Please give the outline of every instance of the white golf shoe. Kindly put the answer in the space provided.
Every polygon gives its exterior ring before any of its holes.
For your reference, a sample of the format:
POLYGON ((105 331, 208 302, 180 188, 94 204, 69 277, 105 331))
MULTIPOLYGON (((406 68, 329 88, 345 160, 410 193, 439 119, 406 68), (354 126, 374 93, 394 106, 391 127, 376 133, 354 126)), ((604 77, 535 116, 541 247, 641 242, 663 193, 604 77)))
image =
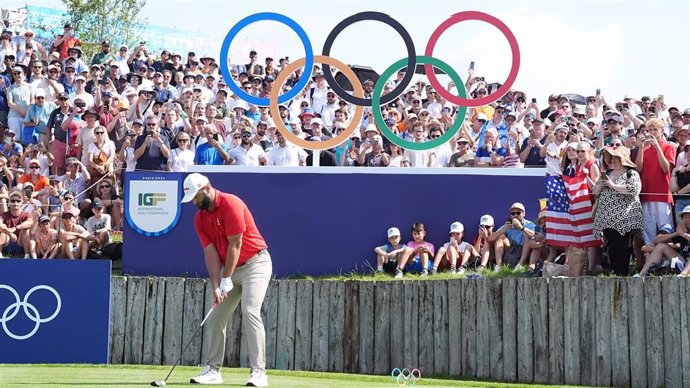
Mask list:
POLYGON ((261 387, 269 387, 267 376, 263 370, 257 369, 252 369, 250 373, 250 379, 247 381, 246 386, 261 387))
POLYGON ((209 366, 205 366, 201 373, 197 376, 190 379, 190 383, 194 384, 209 385, 218 385, 223 383, 223 381, 220 372, 215 370, 209 366))

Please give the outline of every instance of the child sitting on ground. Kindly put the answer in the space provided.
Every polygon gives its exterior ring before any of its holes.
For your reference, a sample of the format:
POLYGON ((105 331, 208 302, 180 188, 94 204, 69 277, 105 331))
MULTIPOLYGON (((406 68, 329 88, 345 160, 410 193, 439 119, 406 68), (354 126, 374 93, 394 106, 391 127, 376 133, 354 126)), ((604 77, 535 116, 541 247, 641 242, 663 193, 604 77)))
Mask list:
POLYGON ((654 245, 643 245, 643 252, 648 253, 644 265, 639 274, 634 275, 634 277, 642 277, 647 276, 650 272, 654 273, 663 268, 677 269, 679 271, 683 271, 685 267, 685 263, 690 255, 690 234, 687 233, 690 228, 690 206, 687 206, 681 214, 681 218, 675 233, 669 223, 662 226, 654 240, 654 245))
POLYGON ((442 246, 436 254, 431 272, 431 273, 435 275, 443 258, 450 263, 450 273, 459 275, 465 273, 467 264, 471 256, 473 258, 478 257, 478 253, 472 245, 462 240, 464 232, 464 227, 462 223, 458 222, 453 222, 450 227, 450 241, 442 246), (460 268, 457 268, 457 261, 461 256, 460 268))
POLYGON ((395 271, 395 278, 403 278, 403 270, 419 272, 421 276, 427 276, 432 264, 429 259, 434 255, 434 248, 433 244, 423 241, 426 235, 425 226, 421 223, 415 223, 412 227, 412 234, 413 240, 408 243, 399 260, 398 265, 395 271), (407 261, 412 257, 412 262, 407 265, 407 261))
POLYGON ((384 271, 391 274, 395 273, 400 255, 406 248, 406 244, 400 244, 401 237, 399 229, 396 227, 392 227, 387 230, 388 243, 382 246, 376 247, 374 251, 377 255, 377 271, 380 272, 384 271))

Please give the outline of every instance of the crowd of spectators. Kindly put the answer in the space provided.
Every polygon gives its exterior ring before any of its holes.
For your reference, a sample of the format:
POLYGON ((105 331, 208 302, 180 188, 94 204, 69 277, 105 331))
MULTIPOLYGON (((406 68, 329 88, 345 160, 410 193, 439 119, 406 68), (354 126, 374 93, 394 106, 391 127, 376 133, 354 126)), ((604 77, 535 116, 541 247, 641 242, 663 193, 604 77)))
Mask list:
MULTIPOLYGON (((127 171, 141 170, 185 172, 192 165, 417 167, 422 168, 442 167, 545 168, 547 176, 580 176, 597 202, 615 205, 630 222, 624 223, 593 207, 588 216, 599 244, 588 248, 590 271, 627 254, 630 246, 641 270, 647 256, 653 265, 671 252, 654 246, 659 231, 676 228, 673 209, 679 216, 690 203, 690 170, 688 166, 690 111, 667 106, 663 96, 626 96, 620 101, 609 101, 598 91, 581 99, 568 95, 550 95, 543 103, 521 91, 512 90, 492 104, 469 110, 457 133, 444 145, 425 151, 403 149, 382 136, 369 107, 349 139, 334 148, 315 153, 290 143, 275 127, 282 122, 297 137, 318 143, 338 135, 350 124, 355 107, 338 97, 330 88, 319 65, 314 68, 311 82, 295 99, 279 106, 280 117, 271 117, 268 107, 249 104, 230 91, 229 82, 254 96, 268 98, 277 76, 290 63, 288 58, 261 58, 252 50, 245 64, 230 65, 232 80, 222 78, 216 58, 189 52, 186 56, 165 50, 156 56, 142 43, 132 47, 101 42, 98 53, 87 59, 70 24, 65 24, 63 33, 54 38, 50 48, 39 44, 31 30, 15 35, 5 30, 0 36, 0 140, 3 144, 0 171, 3 187, 0 195, 5 212, 2 234, 32 256, 37 234, 41 235, 41 217, 48 217, 50 228, 43 235, 81 225, 89 227, 85 232, 60 232, 56 243, 70 250, 68 256, 80 255, 84 246, 102 246, 106 230, 120 230, 123 224, 122 175, 127 171), (23 221, 10 214, 19 210, 33 222, 23 221), (63 215, 74 212, 75 223, 62 222, 63 215), (19 209, 14 209, 9 195, 22 199, 19 209), (92 216, 107 221, 88 224, 92 216), (28 237, 18 231, 29 230, 28 237)), ((380 108, 389 131, 410 142, 425 142, 442 136, 458 119, 458 107, 448 101, 423 80, 417 80, 396 100, 380 108)), ((509 246, 523 246, 517 263, 535 271, 542 259, 553 259, 560 250, 548 247, 547 228, 538 234, 521 220, 525 242, 509 245, 512 233, 504 227, 484 230, 482 243, 468 257, 480 257, 479 264, 500 263, 509 246), (537 236, 543 257, 526 249, 537 236)), ((472 99, 486 96, 498 89, 470 68, 465 87, 472 99)), ((450 258, 454 253, 456 272, 463 267, 464 256, 452 243, 442 251, 450 258)), ((280 93, 288 92, 303 76, 300 68, 287 76, 280 93)), ((384 94, 393 89, 405 74, 405 68, 384 85, 384 94)), ((418 248, 400 251, 401 263, 420 255, 418 248)), ((374 81, 363 80, 364 98, 371 98, 374 81)), ((439 262, 432 249, 419 257, 427 263, 439 262)), ((688 234, 681 221, 672 236, 677 240, 688 234)), ((446 86, 449 93, 458 94, 452 81, 446 86)))

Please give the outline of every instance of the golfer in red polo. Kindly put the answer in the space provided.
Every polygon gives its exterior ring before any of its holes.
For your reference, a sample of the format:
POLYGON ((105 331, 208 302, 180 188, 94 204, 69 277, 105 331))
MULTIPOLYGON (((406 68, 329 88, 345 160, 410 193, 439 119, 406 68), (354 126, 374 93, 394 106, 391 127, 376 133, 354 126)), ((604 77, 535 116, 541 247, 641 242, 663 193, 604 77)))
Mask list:
POLYGON ((267 387, 269 382, 265 373, 265 331, 260 312, 272 272, 272 262, 266 243, 256 227, 253 217, 246 205, 239 197, 218 191, 212 187, 207 177, 197 173, 187 175, 183 185, 184 195, 181 203, 192 202, 199 208, 195 218, 195 227, 202 246, 211 284, 214 290, 214 301, 217 305, 206 323, 210 341, 203 357, 206 365, 201 374, 191 379, 190 383, 207 384, 223 384, 220 369, 224 360, 226 337, 226 327, 238 303, 242 301, 242 327, 247 329, 246 335, 251 372, 246 386, 267 387))

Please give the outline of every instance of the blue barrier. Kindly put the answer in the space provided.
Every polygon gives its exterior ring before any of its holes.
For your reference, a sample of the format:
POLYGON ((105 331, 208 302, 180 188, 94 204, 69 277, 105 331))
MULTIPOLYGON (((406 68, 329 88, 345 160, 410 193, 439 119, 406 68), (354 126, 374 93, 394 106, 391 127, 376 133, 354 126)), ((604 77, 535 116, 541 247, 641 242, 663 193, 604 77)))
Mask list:
MULTIPOLYGON (((238 195, 249 207, 272 255, 275 275, 282 276, 299 274, 312 275, 343 273, 375 267, 373 248, 386 242, 386 230, 393 225, 401 228, 403 243, 411 239, 410 227, 415 222, 425 223, 428 233, 427 240, 438 246, 447 242, 449 225, 456 220, 464 223, 466 231, 465 241, 469 241, 476 236, 479 219, 484 213, 493 215, 497 224, 501 224, 509 214, 508 206, 517 201, 525 203, 528 218, 535 219, 539 210, 539 199, 544 196, 543 169, 452 169, 300 168, 292 168, 204 166, 203 171, 217 189, 238 195)), ((203 254, 194 229, 195 206, 187 203, 178 210, 170 203, 161 202, 150 214, 162 221, 149 226, 149 232, 168 229, 167 234, 151 237, 140 234, 131 226, 130 213, 141 213, 148 208, 138 203, 142 190, 128 190, 135 185, 144 185, 149 192, 158 180, 178 179, 179 186, 186 175, 176 174, 161 178, 164 174, 133 172, 125 176, 125 205, 127 221, 124 229, 123 272, 131 275, 188 276, 206 276, 203 254), (175 219, 177 210, 179 214, 177 226, 167 225, 175 219)), ((166 193, 167 201, 179 201, 179 189, 171 186, 166 193)))
POLYGON ((102 260, 77 261, 55 260, 1 259, 0 264, 0 363, 107 363, 109 359, 110 289, 111 262, 102 260))

